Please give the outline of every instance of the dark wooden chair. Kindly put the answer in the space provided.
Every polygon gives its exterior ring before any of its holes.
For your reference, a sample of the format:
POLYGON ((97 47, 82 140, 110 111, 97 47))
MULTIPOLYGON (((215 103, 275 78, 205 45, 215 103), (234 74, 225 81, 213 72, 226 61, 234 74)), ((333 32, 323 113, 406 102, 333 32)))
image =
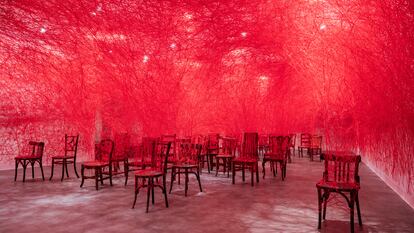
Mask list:
POLYGON ((180 160, 173 164, 172 168, 171 177, 171 181, 169 193, 171 193, 173 186, 175 180, 177 175, 184 174, 185 176, 185 196, 187 196, 189 178, 189 174, 193 174, 195 175, 199 185, 200 192, 202 192, 202 188, 200 178, 200 171, 199 160, 201 152, 202 145, 197 144, 185 143, 181 143, 180 148, 180 156, 181 156, 180 160))
POLYGON ((41 167, 42 178, 44 181, 44 174, 42 164, 42 160, 44 149, 44 142, 39 142, 31 141, 30 140, 29 145, 31 147, 30 154, 26 155, 20 155, 15 157, 15 180, 14 178, 15 182, 17 178, 18 165, 21 164, 23 168, 23 182, 25 182, 25 178, 27 165, 31 164, 32 170, 32 177, 34 180, 34 165, 36 162, 39 163, 40 169, 41 167))
POLYGON ((148 137, 144 137, 142 138, 142 142, 139 146, 135 147, 132 147, 129 154, 129 158, 127 164, 127 168, 128 172, 127 174, 131 171, 143 170, 148 167, 151 167, 151 162, 153 151, 153 145, 159 141, 159 138, 148 137))
POLYGON ((217 177, 221 164, 223 167, 223 173, 227 173, 228 178, 231 168, 232 161, 235 156, 236 149, 237 145, 237 138, 223 137, 222 140, 222 145, 219 152, 216 156, 216 175, 217 177))
POLYGON ((245 182, 245 168, 250 169, 251 173, 251 185, 254 186, 254 175, 256 172, 256 182, 259 183, 258 160, 259 160, 258 153, 258 133, 245 133, 244 135, 242 147, 239 157, 234 158, 232 162, 232 183, 235 184, 235 178, 237 169, 242 171, 242 178, 245 182))
POLYGON ((305 149, 308 152, 311 142, 311 134, 305 133, 300 135, 300 146, 299 144, 298 149, 299 157, 303 157, 303 153, 305 149))
POLYGON ((321 229, 321 223, 322 217, 325 221, 327 203, 331 193, 336 193, 344 197, 350 209, 350 218, 351 232, 354 233, 354 206, 356 203, 359 225, 362 226, 358 193, 360 188, 360 178, 358 174, 359 166, 362 157, 350 153, 338 152, 329 152, 324 155, 325 159, 325 170, 323 174, 323 179, 316 184, 318 195, 318 229, 321 229), (322 211, 322 204, 323 206, 323 214, 322 211))
POLYGON ((79 176, 77 172, 76 164, 77 152, 79 137, 79 135, 74 136, 70 136, 66 134, 65 137, 65 142, 64 155, 60 155, 52 156, 52 160, 51 175, 49 179, 50 180, 52 180, 54 172, 54 165, 57 164, 61 164, 62 166, 62 171, 61 182, 62 180, 63 182, 65 170, 66 172, 66 176, 69 177, 67 164, 73 164, 74 166, 74 170, 77 177, 78 178, 80 177, 79 176))
POLYGON ((291 159, 291 155, 296 156, 296 152, 294 151, 296 151, 295 146, 296 148, 296 134, 289 134, 290 139, 289 152, 289 163, 293 162, 292 161, 291 159))
POLYGON ((161 135, 160 141, 165 144, 171 142, 171 147, 169 153, 169 160, 168 162, 172 164, 178 160, 177 147, 177 138, 176 134, 171 134, 167 135, 161 135))
POLYGON ((268 151, 269 147, 269 135, 263 134, 259 136, 259 141, 258 146, 259 154, 262 155, 268 151))
POLYGON ((279 163, 281 171, 281 175, 282 181, 285 179, 286 175, 287 166, 289 151, 290 141, 290 137, 288 136, 270 136, 269 140, 270 144, 269 147, 270 149, 268 153, 265 153, 262 162, 263 180, 265 177, 265 166, 268 161, 270 164, 271 171, 272 171, 274 176, 276 176, 277 170, 277 164, 279 163))
POLYGON ((314 135, 312 135, 311 140, 310 146, 309 146, 308 150, 308 154, 310 158, 311 162, 312 160, 313 162, 314 156, 319 156, 321 162, 322 155, 321 157, 322 147, 322 136, 314 135))
MULTIPOLYGON (((115 135, 114 149, 113 154, 111 160, 112 165, 111 166, 112 169, 111 174, 113 176, 120 175, 124 175, 125 179, 125 180, 124 184, 127 185, 129 168, 128 167, 128 163, 129 155, 131 152, 131 142, 130 135, 127 133, 119 133, 115 135), (121 163, 123 168, 121 170, 121 163)), ((104 174, 109 175, 109 171, 104 171, 104 174)))
POLYGON ((98 190, 98 182, 100 181, 103 186, 103 179, 110 179, 110 184, 112 187, 112 157, 114 149, 114 142, 109 139, 106 139, 95 145, 95 160, 91 161, 83 162, 81 165, 81 173, 82 181, 80 187, 83 187, 84 181, 86 179, 95 179, 96 190, 98 190), (85 169, 89 169, 94 170, 94 174, 90 176, 85 175, 85 169), (107 176, 103 177, 104 171, 107 176), (105 169, 108 168, 109 171, 105 172, 105 169))
POLYGON ((164 143, 160 142, 153 142, 152 156, 151 161, 151 166, 143 170, 139 170, 134 172, 135 177, 134 200, 132 208, 134 208, 136 203, 137 196, 141 188, 147 187, 147 202, 146 211, 148 214, 149 206, 150 194, 152 194, 152 204, 154 204, 154 188, 159 187, 164 195, 165 204, 168 209, 168 205, 166 180, 167 168, 169 153, 171 146, 171 142, 164 143), (162 183, 159 183, 159 178, 162 178, 162 183))

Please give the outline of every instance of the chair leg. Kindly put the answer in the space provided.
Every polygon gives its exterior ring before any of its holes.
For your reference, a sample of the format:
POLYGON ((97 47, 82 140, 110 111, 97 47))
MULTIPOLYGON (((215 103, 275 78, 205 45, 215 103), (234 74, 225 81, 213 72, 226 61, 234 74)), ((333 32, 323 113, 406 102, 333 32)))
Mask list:
POLYGON ((146 213, 148 213, 149 207, 150 196, 151 188, 151 179, 153 178, 148 178, 147 195, 147 200, 146 213))
POLYGON ((173 182, 175 178, 175 168, 172 168, 171 172, 171 176, 170 187, 169 193, 170 195, 172 190, 173 184, 173 182))
POLYGON ((63 181, 64 177, 65 170, 65 166, 64 162, 65 164, 65 159, 63 159, 62 162, 62 170, 61 181, 63 181))
POLYGON ((26 169, 28 164, 27 165, 26 161, 22 162, 24 163, 23 166, 23 170, 24 168, 23 173, 23 182, 25 182, 26 169))
POLYGON ((185 168, 185 196, 187 196, 188 186, 189 179, 188 174, 188 170, 189 169, 185 168))
POLYGON ((258 161, 255 165, 256 175, 256 183, 259 183, 259 168, 258 161))
POLYGON ((51 174, 51 175, 49 179, 50 180, 52 180, 54 172, 54 158, 52 158, 51 174))
POLYGON ((242 181, 245 182, 245 166, 243 162, 242 167, 242 181))
MULTIPOLYGON (((110 186, 113 186, 112 179, 112 166, 110 163, 109 170, 109 174, 110 186)), ((101 171, 102 173, 102 170, 101 171)))
POLYGON ((134 200, 133 204, 132 209, 134 209, 136 202, 137 196, 139 191, 138 188, 138 177, 135 177, 134 196, 134 200))
POLYGON ((327 204, 330 194, 329 192, 325 192, 324 190, 324 193, 322 197, 323 199, 323 215, 322 219, 325 220, 326 218, 326 214, 327 204))
POLYGON ((251 185, 253 188, 254 184, 254 165, 251 165, 251 185))
POLYGON ((235 169, 235 165, 233 161, 232 163, 232 184, 235 184, 235 176, 236 172, 235 169))
POLYGON ((166 180, 166 176, 164 173, 163 178, 163 190, 165 201, 166 206, 167 208, 169 207, 168 203, 167 192, 166 180))
POLYGON ((351 229, 351 233, 354 233, 354 208, 355 196, 354 192, 351 192, 350 205, 350 221, 351 229))
MULTIPOLYGON (((153 196, 155 196, 154 191, 154 186, 153 184, 151 188, 152 198, 152 205, 154 205, 155 201, 154 202, 155 197, 153 196)), ((154 178, 150 178, 152 179, 152 184, 154 182, 153 179, 154 178)))
POLYGON ((202 189, 200 177, 199 171, 197 168, 196 178, 197 178, 200 190, 200 192, 203 192, 202 189))
POLYGON ((81 165, 81 175, 82 179, 80 187, 82 187, 83 186, 85 177, 84 176, 84 167, 85 166, 81 165))
POLYGON ((317 188, 318 196, 318 229, 321 229, 321 218, 322 204, 321 189, 319 188, 317 188))
POLYGON ((125 184, 124 184, 126 187, 128 180, 129 171, 128 162, 126 161, 124 161, 124 168, 125 180, 125 184))
POLYGON ((18 163, 19 164, 18 160, 15 160, 15 176, 14 181, 18 180, 17 179, 18 163))
POLYGON ((78 179, 79 177, 77 170, 76 164, 76 160, 75 158, 73 162, 74 166, 74 170, 77 177, 78 179))
POLYGON ((105 184, 103 182, 103 172, 102 168, 99 168, 99 173, 101 185, 105 184))
POLYGON ((359 197, 358 192, 356 192, 356 196, 355 200, 357 209, 357 213, 358 217, 359 226, 362 226, 362 221, 359 202, 359 197))
POLYGON ((43 182, 45 180, 44 175, 42 163, 42 162, 40 159, 39 165, 41 170, 42 178, 43 182))
POLYGON ((265 165, 266 161, 264 160, 263 159, 262 166, 263 179, 265 179, 265 165))
POLYGON ((219 166, 220 168, 219 163, 219 158, 216 157, 216 172, 215 176, 217 176, 219 171, 219 166))
POLYGON ((32 179, 34 179, 34 162, 30 162, 31 166, 32 174, 32 179))
POLYGON ((64 163, 65 165, 65 169, 67 178, 69 178, 68 171, 67 162, 66 158, 64 163))
POLYGON ((94 169, 95 171, 95 182, 96 190, 98 190, 98 184, 99 170, 98 169, 100 168, 96 168, 94 169))

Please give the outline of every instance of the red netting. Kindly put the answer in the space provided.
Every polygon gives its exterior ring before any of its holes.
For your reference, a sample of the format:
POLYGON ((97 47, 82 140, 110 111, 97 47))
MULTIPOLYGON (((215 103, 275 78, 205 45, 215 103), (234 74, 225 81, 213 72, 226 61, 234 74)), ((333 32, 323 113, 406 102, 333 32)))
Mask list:
POLYGON ((295 132, 322 133, 329 149, 359 149, 364 158, 393 180, 405 193, 413 193, 414 89, 414 7, 412 1, 402 0, 350 1, 330 0, 266 1, 261 0, 205 1, 176 0, 166 1, 151 0, 145 1, 126 0, 104 1, 69 0, 35 0, 9 1, 0 1, 0 161, 1 167, 10 167, 14 156, 27 145, 28 139, 45 141, 46 163, 51 155, 63 151, 64 135, 80 133, 80 159, 91 158, 95 140, 124 132, 130 133, 133 144, 142 136, 158 136, 163 134, 191 135, 215 131, 234 136, 244 131, 274 132, 280 134, 295 132))

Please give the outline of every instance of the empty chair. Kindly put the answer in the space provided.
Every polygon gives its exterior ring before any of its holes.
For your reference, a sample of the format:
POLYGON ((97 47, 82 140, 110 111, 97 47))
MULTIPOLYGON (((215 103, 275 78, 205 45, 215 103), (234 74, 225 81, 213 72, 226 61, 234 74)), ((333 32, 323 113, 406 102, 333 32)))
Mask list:
POLYGON ((314 156, 317 155, 321 157, 322 148, 321 150, 322 144, 322 136, 314 135, 312 135, 310 145, 308 148, 308 154, 309 156, 311 161, 313 161, 314 156))
POLYGON ((354 233, 354 206, 356 203, 359 225, 362 226, 358 193, 360 188, 360 178, 358 174, 361 157, 351 153, 339 152, 327 152, 325 155, 325 167, 323 175, 323 179, 316 184, 318 195, 318 229, 321 229, 321 222, 322 218, 325 219, 326 215, 326 208, 329 197, 333 193, 337 193, 344 197, 350 209, 350 218, 351 232, 354 233), (322 211, 322 204, 323 206, 323 214, 322 211))
POLYGON ((96 190, 98 190, 98 182, 100 181, 103 186, 103 179, 110 179, 110 184, 112 187, 112 157, 114 149, 114 143, 111 139, 106 139, 101 141, 99 144, 95 144, 95 160, 91 161, 83 162, 81 165, 81 171, 82 181, 80 187, 83 187, 84 181, 86 179, 95 179, 96 190), (94 171, 94 174, 89 176, 85 175, 85 169, 90 169, 94 171), (105 169, 108 169, 106 173, 105 169), (103 176, 104 172, 106 176, 103 176))
MULTIPOLYGON (((130 135, 127 133, 120 133, 115 135, 115 142, 114 151, 111 159, 112 167, 111 165, 112 170, 111 174, 112 176, 119 175, 124 175, 125 177, 125 185, 127 185, 128 177, 128 159, 130 152, 131 154, 130 135), (121 170, 121 163, 123 168, 121 170)), ((108 174, 109 176, 109 171, 105 171, 103 172, 108 174)))
POLYGON ((290 137, 288 136, 270 136, 269 139, 269 152, 264 154, 263 161, 262 160, 263 176, 263 180, 265 177, 265 165, 268 161, 270 164, 271 171, 273 171, 273 175, 276 176, 277 168, 277 163, 279 163, 281 171, 281 176, 282 180, 284 180, 286 176, 287 163, 288 159, 290 142, 290 137))
POLYGON ((78 178, 80 177, 79 176, 77 172, 76 164, 77 152, 78 145, 79 135, 74 136, 70 136, 66 134, 65 137, 65 141, 64 154, 62 155, 58 155, 52 156, 52 160, 51 175, 49 179, 50 181, 53 177, 55 164, 61 164, 62 166, 62 171, 61 182, 62 180, 63 182, 65 170, 66 172, 66 176, 69 177, 67 164, 73 164, 74 166, 74 170, 77 177, 78 178))
POLYGON ((172 166, 171 181, 169 193, 171 193, 176 176, 181 174, 185 174, 185 196, 187 196, 188 187, 189 179, 189 174, 195 175, 199 185, 200 192, 202 192, 202 188, 200 178, 200 171, 199 160, 201 152, 202 145, 197 144, 185 143, 181 143, 180 148, 180 157, 181 155, 180 161, 175 162, 172 166))
POLYGON ((217 176, 221 165, 222 167, 223 165, 223 173, 227 172, 227 176, 229 177, 229 173, 231 169, 231 167, 232 161, 235 156, 236 149, 237 145, 237 140, 234 138, 227 137, 223 137, 222 140, 222 145, 220 149, 218 154, 216 156, 216 176, 217 176))
POLYGON ((141 188, 147 188, 147 200, 146 211, 148 214, 149 206, 150 194, 152 194, 152 204, 155 204, 154 197, 155 187, 159 187, 164 195, 165 204, 168 209, 168 202, 166 188, 166 182, 167 166, 171 142, 166 143, 158 142, 152 142, 152 151, 151 166, 143 170, 134 171, 135 181, 134 196, 134 200, 132 208, 134 208, 136 203, 137 196, 141 188), (159 178, 162 178, 162 183, 159 183, 159 178))
POLYGON ((219 141, 220 135, 215 133, 211 133, 213 134, 209 134, 208 137, 206 149, 206 156, 208 168, 208 172, 210 173, 213 170, 215 159, 219 151, 219 141))
POLYGON ((251 173, 251 185, 254 186, 254 174, 256 174, 256 182, 259 183, 258 160, 259 160, 258 153, 258 133, 245 133, 244 135, 242 147, 241 152, 239 156, 233 159, 232 164, 232 182, 234 185, 235 181, 236 171, 241 169, 242 173, 242 178, 245 182, 245 169, 250 169, 251 173))
MULTIPOLYGON (((296 154, 295 150, 296 142, 296 134, 289 134, 290 140, 289 151, 290 155, 293 154, 294 157, 296 154)), ((288 161, 291 162, 291 159, 288 161)), ((290 156, 289 156, 290 159, 291 156, 290 156)))
POLYGON ((23 168, 23 182, 25 182, 26 168, 28 164, 31 164, 32 170, 32 177, 34 180, 34 165, 36 162, 39 163, 40 169, 41 167, 42 178, 44 181, 44 176, 42 164, 42 160, 44 149, 44 142, 39 142, 31 141, 30 140, 29 145, 31 147, 30 154, 26 155, 20 155, 16 157, 15 158, 15 180, 14 178, 15 182, 17 178, 18 165, 21 164, 23 168))
POLYGON ((169 153, 169 161, 167 162, 173 163, 178 160, 177 149, 177 138, 176 134, 172 134, 168 135, 162 135, 160 139, 162 144, 163 143, 165 144, 171 142, 171 147, 169 153))
POLYGON ((258 145, 259 154, 264 155, 264 153, 266 153, 269 148, 269 135, 263 134, 259 136, 259 147, 258 145))
POLYGON ((303 152, 304 150, 308 151, 309 148, 311 143, 311 134, 305 133, 306 134, 301 134, 300 139, 300 146, 299 144, 298 149, 299 157, 303 157, 303 152))

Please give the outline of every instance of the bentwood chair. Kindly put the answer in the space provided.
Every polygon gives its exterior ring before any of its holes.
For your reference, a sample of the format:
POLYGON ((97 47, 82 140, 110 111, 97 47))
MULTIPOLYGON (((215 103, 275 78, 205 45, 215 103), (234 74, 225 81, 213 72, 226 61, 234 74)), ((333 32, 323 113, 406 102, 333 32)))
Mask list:
POLYGON ((80 187, 83 187, 84 181, 86 179, 95 179, 95 185, 97 191, 98 189, 98 182, 100 181, 103 186, 103 179, 110 179, 110 184, 112 187, 112 159, 114 148, 114 142, 109 139, 104 139, 100 143, 95 145, 95 160, 91 161, 83 162, 81 165, 81 173, 82 181, 80 187), (85 174, 85 169, 89 169, 94 171, 94 174, 89 176, 85 174), (104 177, 103 174, 108 175, 104 177), (106 168, 109 171, 105 171, 106 168))
POLYGON ((52 156, 52 160, 51 175, 49 179, 50 180, 52 180, 54 172, 54 165, 57 164, 61 164, 62 166, 62 172, 61 181, 63 181, 65 172, 66 170, 66 176, 69 177, 67 164, 73 164, 74 166, 74 170, 77 177, 78 178, 80 177, 79 176, 77 172, 76 164, 77 152, 79 137, 79 135, 74 136, 70 136, 66 134, 65 137, 65 142, 64 155, 60 155, 52 156))
POLYGON ((258 153, 258 133, 245 133, 244 135, 242 147, 241 152, 239 156, 233 159, 232 164, 232 183, 235 184, 235 178, 237 169, 242 171, 242 178, 245 182, 245 168, 250 169, 251 173, 251 185, 254 186, 254 174, 256 174, 256 182, 259 183, 258 160, 259 160, 258 153))
POLYGON ((143 170, 146 168, 151 166, 151 160, 153 152, 153 145, 159 141, 159 138, 147 137, 143 137, 142 139, 142 143, 137 147, 135 147, 131 148, 129 158, 127 164, 127 168, 128 172, 131 171, 143 170))
POLYGON ((269 147, 269 135, 263 134, 261 135, 259 135, 259 146, 258 144, 259 155, 263 155, 268 151, 269 147))
POLYGON ((321 157, 322 149, 322 136, 314 135, 311 136, 311 141, 310 145, 308 149, 308 153, 311 161, 313 161, 313 159, 315 155, 319 155, 321 162, 322 155, 321 157))
POLYGON ((296 140, 296 134, 289 134, 290 139, 289 148, 289 163, 293 162, 291 160, 291 155, 295 156, 296 154, 295 150, 296 140))
POLYGON ((286 176, 287 164, 288 160, 289 150, 290 137, 288 136, 272 136, 269 138, 270 144, 270 150, 269 152, 264 154, 263 160, 262 162, 263 180, 265 177, 265 164, 270 161, 270 166, 272 172, 273 170, 273 175, 276 176, 277 170, 277 163, 279 163, 281 171, 281 175, 282 181, 284 180, 286 176))
POLYGON ((206 150, 206 156, 208 168, 208 169, 209 174, 212 170, 213 171, 215 157, 216 157, 219 151, 219 141, 220 135, 215 133, 213 133, 208 135, 207 145, 206 150))
POLYGON ((134 172, 135 180, 134 196, 134 200, 132 208, 134 208, 136 203, 137 196, 141 188, 147 188, 147 198, 146 213, 148 213, 149 206, 150 194, 152 197, 152 204, 154 204, 154 192, 155 187, 159 187, 164 195, 165 204, 168 209, 168 205, 166 180, 167 168, 169 153, 171 146, 171 142, 166 143, 158 142, 153 142, 152 145, 153 145, 151 162, 151 166, 143 170, 139 170, 134 172), (162 178, 162 183, 159 182, 159 178, 162 178))
MULTIPOLYGON (((128 162, 129 154, 131 153, 131 149, 130 136, 128 133, 120 133, 115 135, 115 145, 111 161, 112 165, 112 176, 119 175, 123 175, 125 176, 125 180, 124 184, 127 185, 128 177, 128 162), (123 168, 121 170, 121 163, 123 168)), ((109 175, 109 171, 105 171, 103 172, 109 175)))
POLYGON ((200 192, 202 192, 202 188, 200 178, 200 171, 199 160, 201 152, 202 145, 197 144, 185 143, 181 143, 180 148, 180 157, 181 155, 180 161, 173 164, 172 168, 171 177, 171 181, 169 193, 171 193, 174 182, 177 175, 184 174, 185 176, 185 196, 187 196, 189 178, 189 174, 194 174, 198 182, 199 186, 200 192))
POLYGON ((169 163, 173 163, 178 160, 177 149, 177 138, 176 134, 172 134, 168 135, 161 135, 161 137, 160 139, 163 144, 171 142, 171 147, 169 153, 169 163))
POLYGON ((303 157, 303 151, 306 150, 308 152, 311 142, 311 134, 306 133, 302 133, 300 137, 300 146, 299 144, 298 149, 299 157, 303 157))
POLYGON ((227 172, 227 176, 229 177, 229 173, 231 169, 231 167, 232 161, 235 156, 236 149, 237 145, 237 139, 235 138, 223 137, 222 140, 222 145, 216 157, 216 175, 217 177, 221 164, 223 167, 223 173, 227 172))
POLYGON ((354 233, 354 207, 356 203, 359 226, 362 226, 362 222, 361 217, 358 193, 360 189, 360 178, 358 174, 361 158, 359 155, 355 155, 351 153, 341 152, 328 152, 324 154, 325 160, 325 170, 323 174, 323 179, 316 184, 318 195, 318 229, 320 229, 322 218, 325 220, 326 214, 326 208, 329 198, 332 193, 340 194, 346 201, 350 210, 350 220, 351 232, 354 233), (323 214, 322 211, 322 204, 323 206, 323 214))
POLYGON ((16 157, 15 158, 15 180, 14 178, 15 182, 17 178, 18 165, 21 164, 23 168, 23 182, 25 182, 25 178, 27 165, 31 164, 32 170, 32 177, 34 180, 34 165, 36 162, 39 163, 40 169, 41 167, 42 178, 44 181, 44 176, 42 164, 42 160, 44 149, 44 142, 39 142, 31 141, 30 140, 29 145, 31 147, 30 154, 26 155, 20 155, 16 157))

